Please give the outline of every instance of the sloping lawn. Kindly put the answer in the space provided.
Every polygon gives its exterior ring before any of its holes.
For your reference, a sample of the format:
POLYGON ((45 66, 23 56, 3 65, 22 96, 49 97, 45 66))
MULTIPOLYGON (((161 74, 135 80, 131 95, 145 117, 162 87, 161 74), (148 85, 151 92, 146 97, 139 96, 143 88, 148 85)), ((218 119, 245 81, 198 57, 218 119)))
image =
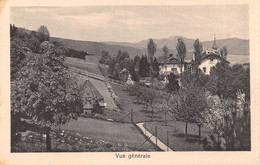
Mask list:
MULTIPOLYGON (((145 109, 145 105, 143 104, 139 104, 135 103, 136 98, 135 96, 131 96, 129 95, 129 91, 126 91, 126 87, 121 86, 113 84, 112 83, 112 87, 117 96, 118 96, 119 100, 120 107, 123 112, 126 113, 126 114, 131 112, 131 108, 133 111, 133 117, 134 123, 136 123, 146 121, 152 121, 156 120, 156 121, 160 120, 160 121, 164 120, 164 116, 161 112, 154 110, 154 114, 151 113, 151 109, 149 105, 148 110, 147 112, 145 109)), ((168 116, 167 120, 171 119, 168 116)), ((130 120, 128 117, 128 121, 130 120)))
MULTIPOLYGON (((116 142, 112 142, 90 138, 86 136, 81 135, 81 134, 63 130, 61 131, 52 131, 50 135, 51 139, 51 146, 52 152, 108 152, 129 151, 127 152, 134 151, 147 151, 144 149, 135 147, 127 144, 116 142)), ((14 152, 46 152, 46 136, 43 135, 39 133, 28 131, 27 131, 25 136, 22 137, 20 141, 11 147, 11 151, 14 152)))
MULTIPOLYGON (((158 137, 163 143, 167 144, 167 129, 169 132, 169 146, 172 150, 177 151, 204 151, 203 146, 202 148, 202 143, 199 143, 198 138, 198 129, 197 125, 193 124, 188 124, 188 134, 186 138, 185 133, 185 123, 180 121, 170 121, 166 123, 162 122, 146 122, 145 126, 148 131, 152 133, 156 132, 155 131, 155 126, 157 126, 157 132, 158 137)), ((204 138, 209 130, 206 128, 202 127, 201 130, 201 140, 204 138)))
POLYGON ((65 65, 72 67, 73 67, 87 71, 93 73, 97 74, 102 75, 98 67, 98 63, 96 63, 86 60, 79 59, 75 58, 67 57, 65 59, 65 65))
MULTIPOLYGON (((77 121, 72 121, 66 124, 61 126, 61 129, 67 131, 78 133, 84 136, 88 137, 92 139, 97 139, 111 142, 127 144, 137 148, 138 149, 141 144, 146 141, 145 137, 141 134, 133 124, 125 123, 112 122, 99 120, 89 118, 85 118, 79 117, 77 121)), ((155 146, 148 141, 141 147, 142 150, 151 151, 155 151, 155 146)), ((59 130, 58 126, 56 129, 59 130)))

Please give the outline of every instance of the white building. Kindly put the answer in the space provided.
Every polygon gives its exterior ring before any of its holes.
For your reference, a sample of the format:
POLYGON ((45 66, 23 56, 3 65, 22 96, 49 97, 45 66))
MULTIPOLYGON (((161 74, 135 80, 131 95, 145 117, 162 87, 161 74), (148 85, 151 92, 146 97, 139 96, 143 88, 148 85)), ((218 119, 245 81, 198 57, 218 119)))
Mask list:
MULTIPOLYGON (((160 70, 160 75, 170 75, 168 74, 172 73, 176 75, 179 75, 181 72, 181 64, 180 60, 176 58, 171 55, 169 58, 161 62, 159 66, 160 70)), ((186 71, 187 65, 190 63, 184 62, 182 66, 182 70, 184 73, 185 69, 186 71)))
POLYGON ((214 40, 213 45, 211 50, 206 49, 204 53, 203 52, 202 57, 200 61, 199 67, 203 73, 207 74, 208 76, 210 73, 210 69, 215 66, 218 62, 223 62, 230 63, 227 60, 220 56, 216 42, 216 38, 214 35, 214 40))
POLYGON ((207 55, 206 56, 206 52, 203 57, 202 55, 202 60, 201 58, 199 67, 203 73, 207 74, 208 76, 210 73, 210 69, 216 65, 217 63, 222 61, 223 62, 229 63, 229 62, 217 54, 213 53, 211 53, 207 55))

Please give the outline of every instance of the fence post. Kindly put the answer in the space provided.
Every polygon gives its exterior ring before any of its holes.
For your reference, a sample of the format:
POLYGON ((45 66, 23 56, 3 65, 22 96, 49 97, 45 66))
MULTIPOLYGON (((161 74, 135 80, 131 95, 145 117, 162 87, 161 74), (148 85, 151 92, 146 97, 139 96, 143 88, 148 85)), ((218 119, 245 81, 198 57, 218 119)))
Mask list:
POLYGON ((155 130, 156 142, 156 147, 157 145, 157 126, 155 126, 155 130))
POLYGON ((167 129, 167 151, 168 153, 169 140, 169 133, 167 129))

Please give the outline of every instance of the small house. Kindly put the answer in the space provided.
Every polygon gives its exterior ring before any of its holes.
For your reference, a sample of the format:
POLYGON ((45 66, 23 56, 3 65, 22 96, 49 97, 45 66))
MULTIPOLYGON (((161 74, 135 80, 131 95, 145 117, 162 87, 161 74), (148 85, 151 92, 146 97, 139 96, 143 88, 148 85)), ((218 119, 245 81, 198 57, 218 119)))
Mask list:
MULTIPOLYGON (((159 66, 160 70, 160 75, 170 75, 168 74, 172 73, 176 75, 180 75, 181 73, 181 61, 178 59, 172 56, 174 55, 170 54, 170 57, 167 59, 166 59, 161 62, 160 62, 159 66)), ((183 62, 182 67, 182 71, 184 72, 187 68, 189 64, 188 62, 183 62)))

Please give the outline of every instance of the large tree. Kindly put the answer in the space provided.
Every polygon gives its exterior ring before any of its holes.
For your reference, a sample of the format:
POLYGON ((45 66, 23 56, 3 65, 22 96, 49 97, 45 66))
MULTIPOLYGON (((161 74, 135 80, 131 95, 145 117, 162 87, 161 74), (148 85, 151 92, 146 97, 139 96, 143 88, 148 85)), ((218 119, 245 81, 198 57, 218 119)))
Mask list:
POLYGON ((148 55, 148 61, 151 65, 152 64, 154 57, 154 55, 156 51, 157 46, 153 40, 151 39, 150 39, 147 45, 148 55))
POLYGON ((150 65, 147 59, 147 56, 142 56, 140 62, 140 69, 139 73, 140 71, 140 76, 143 77, 148 77, 150 74, 150 68, 149 70, 150 66, 150 65))
POLYGON ((170 93, 174 92, 175 90, 176 92, 179 91, 180 87, 179 85, 178 76, 174 75, 174 73, 170 73, 170 75, 168 75, 168 81, 169 81, 166 85, 166 90, 170 93))
POLYGON ((250 102, 247 102, 245 98, 245 93, 238 91, 237 94, 237 98, 230 100, 231 99, 223 100, 217 99, 211 95, 207 99, 211 107, 209 113, 205 117, 207 118, 206 122, 208 126, 211 130, 208 136, 204 140, 203 146, 205 150, 220 150, 237 151, 239 150, 250 151, 251 147, 250 140, 250 102))
POLYGON ((186 51, 186 46, 182 38, 178 38, 178 40, 176 48, 177 52, 178 52, 177 57, 180 61, 181 62, 180 67, 181 65, 181 78, 182 76, 183 68, 184 60, 186 55, 187 49, 186 51))
POLYGON ((217 63, 216 66, 211 68, 210 73, 209 80, 206 86, 208 90, 217 95, 221 98, 225 99, 229 98, 234 99, 236 98, 236 93, 239 89, 244 91, 246 95, 246 99, 250 99, 250 69, 244 69, 242 65, 236 64, 231 67, 227 64, 223 62, 219 63, 217 63))
POLYGON ((169 55, 169 50, 167 46, 168 45, 164 45, 162 49, 163 49, 164 60, 165 59, 167 59, 169 55))
POLYGON ((196 39, 194 42, 193 46, 194 48, 195 61, 199 61, 201 58, 202 52, 203 50, 201 42, 200 43, 199 39, 196 39))
POLYGON ((38 30, 38 33, 42 34, 42 42, 45 41, 49 41, 50 39, 50 35, 49 31, 47 27, 43 25, 42 25, 38 28, 37 32, 38 30))
POLYGON ((226 47, 227 46, 223 46, 220 50, 220 51, 221 58, 222 56, 225 60, 228 54, 228 51, 226 47))
POLYGON ((159 75, 160 67, 159 69, 159 64, 156 57, 155 57, 152 64, 153 72, 153 77, 158 77, 159 75))
POLYGON ((37 54, 29 53, 26 55, 25 64, 19 71, 15 80, 12 81, 11 90, 11 111, 13 118, 10 120, 19 120, 22 118, 15 118, 16 115, 29 119, 32 124, 37 126, 40 130, 46 128, 47 140, 47 151, 51 150, 50 136, 49 135, 51 127, 56 125, 63 124, 73 119, 77 119, 78 113, 82 111, 82 103, 80 91, 75 78, 70 74, 68 70, 64 65, 64 48, 60 45, 54 45, 44 41, 41 46, 41 54, 37 54))

